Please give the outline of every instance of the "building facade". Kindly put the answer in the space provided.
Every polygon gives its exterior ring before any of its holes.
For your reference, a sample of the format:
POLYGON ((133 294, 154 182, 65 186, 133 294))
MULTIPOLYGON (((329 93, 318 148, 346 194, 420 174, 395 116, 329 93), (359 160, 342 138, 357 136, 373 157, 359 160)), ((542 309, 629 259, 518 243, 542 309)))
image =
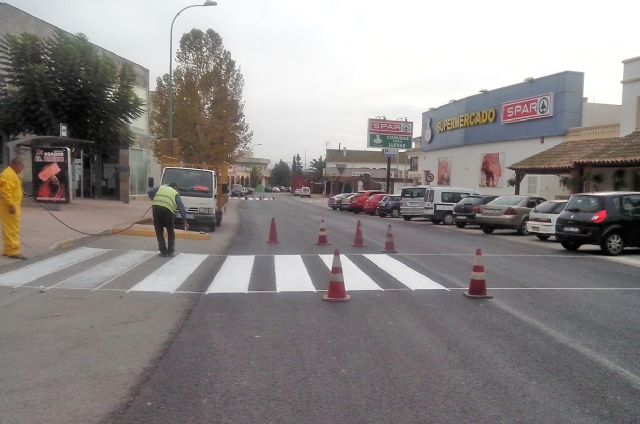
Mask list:
MULTIPOLYGON (((489 91, 483 90, 478 94, 423 112, 422 119, 421 150, 418 161, 418 174, 425 185, 431 177, 434 185, 472 188, 488 194, 505 195, 514 193, 516 182, 515 172, 509 169, 510 165, 563 142, 570 128, 615 122, 620 110, 618 105, 600 105, 587 103, 583 97, 584 74, 578 72, 567 71, 539 78, 527 78, 524 82, 489 91)), ((550 199, 567 194, 557 175, 529 175, 522 182, 522 194, 530 194, 550 199)))
MULTIPOLYGON (((124 58, 99 46, 93 45, 97 52, 108 58, 118 66, 128 65, 135 75, 134 92, 144 102, 142 115, 130 124, 130 128, 136 140, 131 148, 104 152, 99 159, 85 152, 77 157, 82 163, 78 169, 82 169, 82 174, 75 179, 76 197, 98 197, 118 199, 128 201, 130 196, 146 196, 148 176, 160 180, 160 166, 153 156, 152 141, 149 128, 149 70, 138 64, 124 58)), ((0 2, 0 37, 11 34, 16 36, 26 32, 44 38, 49 37, 61 29, 8 4, 0 2)), ((9 153, 5 147, 8 140, 3 140, 3 162, 7 164, 9 153)), ((29 182, 31 177, 25 174, 25 182, 29 182)), ((69 128, 70 136, 73 137, 73 129, 69 128)))

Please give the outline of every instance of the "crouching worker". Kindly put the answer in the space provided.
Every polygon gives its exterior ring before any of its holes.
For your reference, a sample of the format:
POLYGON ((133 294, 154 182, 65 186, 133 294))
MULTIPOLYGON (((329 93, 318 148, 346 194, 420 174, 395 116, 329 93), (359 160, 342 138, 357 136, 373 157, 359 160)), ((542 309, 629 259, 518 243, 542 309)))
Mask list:
POLYGON ((187 220, 186 211, 183 203, 177 190, 177 186, 174 182, 168 185, 163 185, 147 192, 152 202, 153 221, 161 258, 174 256, 175 241, 174 222, 174 211, 178 209, 183 220, 184 229, 188 230, 189 226, 187 220), (168 246, 165 242, 164 235, 164 228, 166 228, 168 237, 168 246))

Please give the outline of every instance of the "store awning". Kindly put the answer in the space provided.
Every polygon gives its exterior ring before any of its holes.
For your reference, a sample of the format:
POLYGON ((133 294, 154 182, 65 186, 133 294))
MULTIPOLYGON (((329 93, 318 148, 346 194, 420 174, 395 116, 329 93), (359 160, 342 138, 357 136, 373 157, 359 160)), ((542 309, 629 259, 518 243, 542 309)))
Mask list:
POLYGON ((75 147, 96 144, 92 141, 67 137, 47 136, 32 136, 8 142, 7 144, 9 148, 20 147, 75 147))

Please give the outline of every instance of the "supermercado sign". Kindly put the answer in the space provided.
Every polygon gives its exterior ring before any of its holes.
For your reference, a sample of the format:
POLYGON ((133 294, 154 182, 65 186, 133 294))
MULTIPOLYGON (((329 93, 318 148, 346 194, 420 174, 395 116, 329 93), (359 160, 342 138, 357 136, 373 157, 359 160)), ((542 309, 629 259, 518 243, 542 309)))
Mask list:
POLYGON ((509 102, 502 105, 501 122, 505 124, 554 116, 553 115, 553 93, 549 93, 538 96, 509 102))
POLYGON ((496 118, 496 109, 486 109, 484 110, 477 111, 459 115, 438 121, 437 126, 437 131, 441 133, 467 127, 487 124, 495 122, 496 118))

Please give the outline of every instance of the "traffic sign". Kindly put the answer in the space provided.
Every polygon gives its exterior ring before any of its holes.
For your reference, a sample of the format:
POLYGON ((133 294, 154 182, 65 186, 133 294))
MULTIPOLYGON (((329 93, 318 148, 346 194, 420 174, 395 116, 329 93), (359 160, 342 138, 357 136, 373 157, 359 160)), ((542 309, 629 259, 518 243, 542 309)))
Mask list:
POLYGON ((399 152, 398 149, 386 149, 385 148, 384 153, 387 158, 395 158, 399 156, 399 152))

